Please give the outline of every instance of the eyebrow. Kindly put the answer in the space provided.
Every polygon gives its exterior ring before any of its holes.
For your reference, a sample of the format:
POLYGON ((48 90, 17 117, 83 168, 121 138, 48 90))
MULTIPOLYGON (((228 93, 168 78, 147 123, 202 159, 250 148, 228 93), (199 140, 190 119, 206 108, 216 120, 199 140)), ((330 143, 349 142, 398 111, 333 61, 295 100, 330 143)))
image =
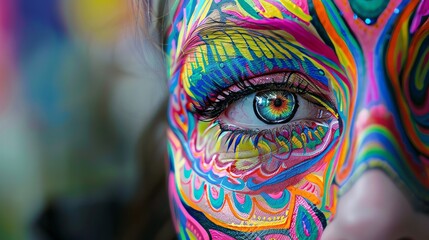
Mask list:
MULTIPOLYGON (((208 18, 205 22, 197 27, 186 36, 182 36, 186 39, 183 40, 182 48, 178 57, 178 63, 181 60, 196 47, 204 43, 204 41, 200 38, 203 36, 208 36, 223 33, 227 34, 229 32, 240 30, 244 30, 248 31, 248 34, 252 36, 265 35, 260 32, 262 31, 283 32, 283 33, 291 36, 305 48, 319 55, 323 55, 332 60, 336 58, 334 50, 332 47, 331 43, 326 43, 315 35, 316 34, 297 22, 289 19, 278 19, 274 18, 270 19, 259 20, 257 24, 253 22, 248 22, 236 19, 228 19, 232 22, 223 22, 208 18)), ((277 37, 284 38, 284 35, 277 34, 277 37)))
POLYGON ((189 94, 194 96, 197 100, 203 98, 220 89, 225 89, 246 79, 250 78, 283 71, 298 71, 308 75, 319 84, 327 86, 328 82, 327 78, 313 62, 326 66, 330 69, 338 68, 339 64, 338 60, 333 49, 326 44, 322 40, 302 26, 292 21, 288 27, 282 19, 283 24, 279 24, 276 19, 270 19, 270 25, 257 25, 245 22, 228 23, 211 21, 200 26, 186 41, 181 55, 178 62, 183 64, 183 69, 187 83, 189 94))

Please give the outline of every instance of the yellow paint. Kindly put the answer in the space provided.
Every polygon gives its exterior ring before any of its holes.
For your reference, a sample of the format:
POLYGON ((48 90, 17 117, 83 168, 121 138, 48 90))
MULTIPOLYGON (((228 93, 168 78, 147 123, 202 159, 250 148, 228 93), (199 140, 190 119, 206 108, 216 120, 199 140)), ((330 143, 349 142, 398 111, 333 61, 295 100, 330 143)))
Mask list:
POLYGON ((314 133, 319 140, 321 140, 322 139, 318 131, 316 131, 318 130, 314 131, 314 133))
MULTIPOLYGON (((276 42, 274 41, 269 41, 269 43, 269 44, 274 45, 272 46, 276 49, 273 49, 275 56, 273 57, 281 59, 286 57, 287 58, 292 59, 292 57, 290 54, 285 48, 287 45, 289 48, 289 45, 285 43, 281 46, 276 42)), ((266 45, 268 42, 265 38, 262 38, 262 42, 265 42, 266 45)))
POLYGON ((280 0, 280 1, 288 10, 290 12, 299 18, 303 20, 308 23, 312 20, 312 17, 308 14, 303 11, 303 9, 298 6, 290 0, 280 0))
POLYGON ((266 18, 274 18, 283 19, 283 16, 281 12, 277 7, 266 1, 260 1, 260 3, 263 7, 265 10, 265 12, 261 12, 261 16, 262 15, 266 18))
POLYGON ((265 142, 264 141, 260 141, 259 143, 258 141, 257 148, 259 149, 260 153, 267 153, 271 151, 271 149, 269 145, 265 142))
POLYGON ((289 152, 290 150, 288 144, 284 141, 277 141, 283 149, 285 153, 286 152, 289 152))
POLYGON ((243 35, 241 35, 246 41, 249 47, 253 50, 255 55, 259 58, 263 56, 265 52, 266 56, 268 56, 268 53, 272 58, 272 54, 269 53, 269 51, 263 51, 265 50, 265 46, 261 44, 259 44, 254 40, 257 38, 253 38, 249 36, 249 35, 244 32, 243 35))
POLYGON ((229 59, 225 50, 225 47, 223 43, 216 45, 216 49, 217 49, 219 54, 222 61, 223 62, 228 60, 229 59))
POLYGON ((186 232, 190 240, 197 240, 197 237, 188 229, 186 229, 186 232))
POLYGON ((215 52, 219 53, 215 55, 216 57, 216 61, 221 62, 225 61, 223 60, 225 59, 221 57, 222 53, 221 55, 219 51, 221 50, 223 51, 220 46, 216 46, 211 44, 207 46, 211 47, 210 48, 211 52, 215 53, 215 52))
POLYGON ((293 136, 291 140, 291 141, 293 144, 294 145, 298 148, 303 148, 303 146, 300 140, 295 136, 293 136))

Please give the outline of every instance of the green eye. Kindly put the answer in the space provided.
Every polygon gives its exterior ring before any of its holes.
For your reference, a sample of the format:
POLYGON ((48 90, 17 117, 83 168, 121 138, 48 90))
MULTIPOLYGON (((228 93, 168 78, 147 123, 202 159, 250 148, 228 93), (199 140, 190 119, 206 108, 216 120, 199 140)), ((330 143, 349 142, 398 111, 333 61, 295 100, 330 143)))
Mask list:
POLYGON ((297 109, 298 105, 296 97, 293 93, 287 91, 279 90, 277 91, 266 91, 260 92, 255 95, 254 102, 254 110, 255 114, 259 119, 265 123, 270 124, 275 124, 284 123, 290 120, 294 115, 297 109))

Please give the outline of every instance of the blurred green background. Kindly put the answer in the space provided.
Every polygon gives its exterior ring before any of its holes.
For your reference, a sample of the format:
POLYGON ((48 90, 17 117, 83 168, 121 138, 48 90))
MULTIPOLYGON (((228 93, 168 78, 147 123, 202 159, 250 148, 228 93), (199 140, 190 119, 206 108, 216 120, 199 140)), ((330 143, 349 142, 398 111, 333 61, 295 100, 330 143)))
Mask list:
POLYGON ((129 0, 0 0, 0 239, 162 239, 171 238, 171 224, 167 223, 168 213, 163 172, 164 151, 163 110, 167 90, 161 59, 157 49, 141 39, 139 32, 140 10, 129 0))

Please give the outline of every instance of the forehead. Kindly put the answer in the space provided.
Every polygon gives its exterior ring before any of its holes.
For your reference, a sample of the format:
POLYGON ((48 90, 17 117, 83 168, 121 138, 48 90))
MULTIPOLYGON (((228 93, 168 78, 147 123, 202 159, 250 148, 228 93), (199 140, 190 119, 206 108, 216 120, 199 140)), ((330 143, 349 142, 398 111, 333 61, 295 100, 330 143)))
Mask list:
MULTIPOLYGON (((357 45, 365 46, 370 51, 376 44, 381 35, 389 33, 394 25, 403 24, 416 28, 422 17, 417 12, 411 24, 407 21, 397 22, 398 17, 402 14, 412 15, 419 1, 402 1, 396 0, 371 2, 356 0, 348 0, 324 1, 316 0, 312 1, 290 0, 215 0, 211 1, 178 1, 172 7, 171 24, 167 32, 168 39, 166 52, 170 54, 170 61, 176 62, 180 59, 180 55, 185 53, 190 41, 199 34, 200 30, 209 22, 231 22, 235 24, 245 23, 280 29, 290 32, 292 25, 299 24, 306 32, 294 32, 295 35, 311 33, 322 39, 333 48, 335 44, 341 44, 350 47, 357 45)), ((245 28, 247 24, 242 24, 245 28)))
POLYGON ((409 3, 414 2, 414 6, 419 1, 408 1, 392 0, 378 1, 369 3, 363 0, 329 0, 325 1, 317 0, 313 1, 297 0, 208 0, 204 1, 177 1, 172 7, 171 21, 173 24, 170 33, 174 32, 175 28, 184 26, 173 26, 184 19, 184 23, 196 26, 207 18, 222 20, 233 18, 245 20, 257 20, 262 21, 270 19, 292 19, 309 25, 314 18, 320 18, 322 10, 329 15, 329 20, 335 22, 341 19, 347 20, 350 25, 357 25, 356 30, 364 30, 365 25, 369 26, 382 27, 386 22, 385 20, 394 13, 398 13, 409 3))

